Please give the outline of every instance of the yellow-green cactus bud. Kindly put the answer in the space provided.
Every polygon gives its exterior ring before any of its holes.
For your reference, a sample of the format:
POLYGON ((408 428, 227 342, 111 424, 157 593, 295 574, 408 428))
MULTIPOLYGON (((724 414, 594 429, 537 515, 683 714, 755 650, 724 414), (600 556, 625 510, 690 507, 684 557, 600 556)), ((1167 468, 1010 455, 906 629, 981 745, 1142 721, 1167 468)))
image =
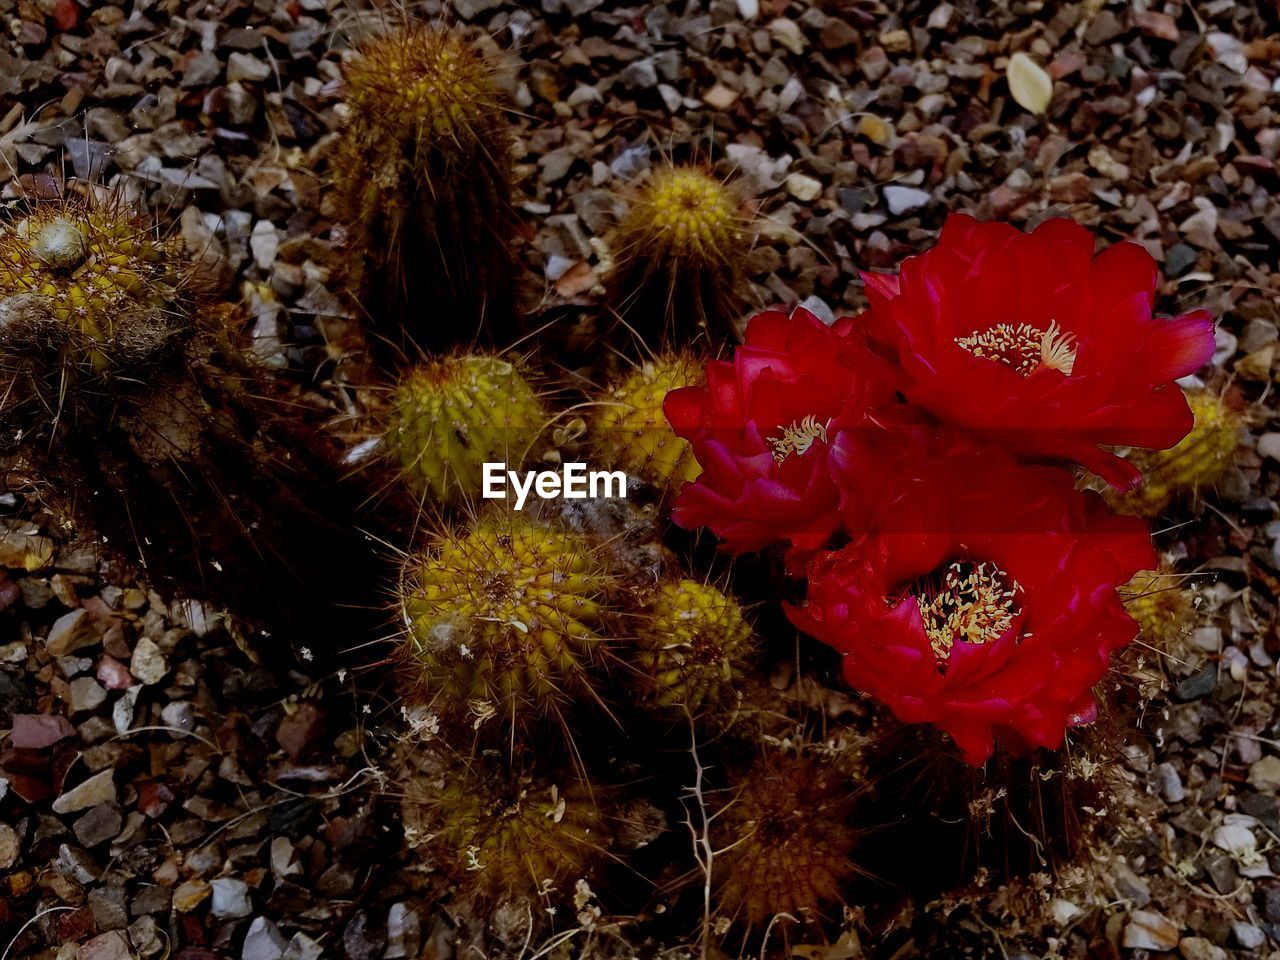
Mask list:
POLYGON ((733 189, 698 168, 683 166, 658 170, 635 198, 617 231, 615 268, 610 280, 612 305, 630 327, 652 343, 664 338, 676 342, 689 342, 706 335, 718 343, 727 340, 742 305, 740 291, 744 281, 747 223, 740 211, 742 202, 733 189))
POLYGON ((559 717, 564 706, 574 698, 591 695, 587 670, 600 659, 608 590, 613 583, 586 537, 531 520, 494 514, 480 520, 468 532, 446 532, 435 537, 423 556, 413 559, 406 572, 402 605, 407 628, 405 653, 415 678, 434 709, 448 717, 465 717, 478 726, 493 717, 501 724, 522 729, 542 717, 559 717))
POLYGON ((818 913, 840 900, 842 885, 857 871, 852 855, 858 836, 850 821, 854 800, 852 783, 833 765, 814 758, 773 751, 758 760, 738 786, 727 794, 728 804, 711 824, 716 850, 713 881, 718 915, 753 928, 784 912, 795 917, 818 913))
POLYGON ((1167 450, 1131 450, 1127 458, 1142 471, 1143 477, 1138 487, 1126 494, 1106 493, 1109 502, 1120 513, 1149 517, 1159 516, 1176 499, 1196 497, 1214 486, 1232 465, 1246 420, 1245 414, 1231 406, 1221 394, 1206 388, 1187 390, 1186 395, 1194 416, 1194 424, 1188 435, 1175 446, 1167 450))
POLYGON ((743 677, 756 652, 752 629, 736 601, 710 585, 686 579, 658 585, 647 608, 638 618, 636 664, 641 688, 647 699, 660 708, 683 710, 694 716, 705 709, 737 702, 743 677))
POLYGON ((491 355, 461 355, 433 361, 409 371, 393 394, 389 411, 388 452, 399 465, 410 488, 418 495, 444 504, 481 497, 484 462, 501 462, 517 470, 548 419, 541 400, 513 362, 491 355))
POLYGON ((343 68, 348 121, 333 163, 338 199, 360 258, 356 279, 363 305, 384 338, 403 347, 412 344, 430 350, 480 338, 495 343, 506 339, 511 321, 514 266, 508 240, 515 234, 516 218, 511 201, 511 135, 492 65, 457 32, 418 26, 393 31, 364 45, 343 68))
POLYGON ((665 490, 674 491, 701 473, 688 441, 675 435, 663 412, 663 403, 667 394, 674 389, 701 384, 705 379, 703 363, 691 355, 671 354, 644 362, 609 389, 600 401, 594 424, 601 456, 610 464, 665 490))

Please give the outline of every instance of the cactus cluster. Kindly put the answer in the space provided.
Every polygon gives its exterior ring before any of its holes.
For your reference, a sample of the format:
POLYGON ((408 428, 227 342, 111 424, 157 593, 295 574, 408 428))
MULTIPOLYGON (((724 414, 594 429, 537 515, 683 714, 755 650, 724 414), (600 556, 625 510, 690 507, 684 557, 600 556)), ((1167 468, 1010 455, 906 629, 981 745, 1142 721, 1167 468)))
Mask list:
MULTIPOLYGON (((541 927, 568 883, 587 876, 619 842, 612 826, 630 821, 612 787, 617 750, 631 741, 643 751, 688 734, 685 724, 671 721, 691 717, 709 738, 722 737, 741 709, 742 690, 756 666, 757 651, 753 630, 737 600, 716 586, 667 574, 648 588, 635 587, 607 533, 576 531, 552 510, 523 513, 495 507, 440 528, 406 563, 399 600, 404 626, 402 653, 407 699, 421 715, 434 717, 433 736, 465 765, 429 787, 431 815, 422 821, 422 853, 445 867, 455 892, 493 922, 502 911, 523 931, 541 927), (530 749, 536 745, 539 776, 527 775, 530 749)), ((818 800, 820 821, 828 811, 822 791, 835 781, 809 777, 802 797, 818 800)), ((406 793, 406 819, 423 817, 422 789, 406 793)), ((773 848, 763 843, 750 869, 764 871, 773 848)), ((789 882, 795 901, 809 907, 809 889, 789 882)), ((767 803, 763 784, 750 794, 749 806, 767 803)), ((828 880, 815 874, 816 895, 825 899, 828 880)), ((761 910, 770 891, 746 893, 761 910)), ((650 832, 662 836, 666 823, 658 821, 650 832)))
POLYGON ((1142 481, 1133 491, 1125 493, 1107 492, 1108 500, 1117 512, 1144 517, 1158 517, 1176 500, 1197 498, 1217 484, 1232 465, 1241 441, 1241 432, 1247 421, 1245 413, 1234 408, 1227 397, 1212 389, 1203 387, 1185 391, 1194 417, 1193 429, 1176 446, 1166 450, 1132 450, 1127 458, 1142 471, 1142 481))
POLYGON ((742 306, 743 266, 748 224, 741 212, 742 202, 734 189, 696 166, 672 166, 657 170, 634 198, 616 233, 613 271, 609 281, 612 305, 625 324, 651 345, 661 342, 687 343, 706 338, 718 345, 731 339, 742 306))
POLYGON ((601 457, 610 465, 624 470, 665 491, 674 492, 684 483, 695 479, 701 471, 687 440, 676 436, 663 412, 663 403, 670 390, 702 384, 704 377, 702 361, 687 352, 662 355, 641 363, 607 389, 599 401, 593 424, 601 457))
POLYGON ((501 462, 518 469, 548 420, 543 403, 515 362, 490 354, 466 354, 443 357, 412 368, 394 389, 389 406, 386 439, 388 452, 416 496, 434 503, 453 503, 480 498, 484 462, 501 462))
POLYGON ((513 257, 509 246, 516 220, 511 198, 511 134, 492 64, 457 32, 418 26, 391 31, 363 45, 343 69, 347 125, 332 164, 339 205, 349 225, 359 261, 354 285, 377 334, 397 348, 439 349, 453 343, 474 341, 501 342, 510 335, 513 307, 513 257))
POLYGON ((840 901, 842 889, 857 871, 853 854, 859 837, 850 820, 854 807, 854 791, 847 774, 815 757, 774 750, 761 756, 744 776, 713 823, 715 843, 722 852, 716 857, 714 881, 719 915, 753 928, 779 914, 799 916, 828 908, 840 901))
MULTIPOLYGON (((574 899, 574 884, 618 869, 704 914, 705 931, 764 937, 776 919, 834 917, 868 852, 855 821, 860 776, 849 769, 849 742, 877 724, 873 706, 851 700, 836 709, 826 682, 843 662, 894 696, 881 698, 915 722, 928 699, 944 699, 953 736, 981 712, 1014 711, 1037 736, 1046 712, 1024 694, 1030 676, 1045 691, 1073 678, 1084 695, 1128 622, 1120 611, 1070 670, 1022 667, 1037 598, 991 560, 950 557, 973 539, 967 526, 944 551, 947 567, 897 580, 864 577, 864 567, 910 568, 912 544, 851 526, 862 499, 841 488, 858 433, 897 386, 849 387, 858 365, 883 360, 847 328, 809 316, 766 315, 763 334, 705 394, 707 417, 687 429, 708 471, 663 415, 671 391, 708 384, 695 341, 714 351, 732 336, 742 307, 749 228, 738 191, 693 165, 659 168, 637 194, 615 235, 608 305, 652 350, 601 393, 580 389, 570 410, 552 411, 532 361, 510 359, 497 348, 515 331, 511 135, 494 67, 458 31, 411 26, 364 43, 344 65, 346 122, 331 162, 337 200, 356 254, 352 281, 376 337, 397 350, 394 387, 376 393, 381 425, 368 443, 403 481, 436 525, 417 542, 419 512, 399 517, 406 559, 393 594, 405 696, 431 735, 398 745, 426 764, 404 791, 406 833, 453 897, 494 928, 503 916, 526 929, 520 955, 554 956, 569 940, 534 949, 528 937, 574 899), (641 480, 642 502, 479 509, 486 463, 513 469, 582 449, 641 480), (801 718, 775 697, 750 614, 728 584, 815 598, 822 575, 832 590, 807 623, 846 630, 828 653, 796 640, 794 702, 813 708, 801 718), (705 544, 665 528, 671 494, 703 485, 720 472, 734 484, 713 501, 733 522, 785 529, 785 537, 739 541, 780 551, 717 575, 690 568, 705 544), (654 802, 658 853, 630 861, 617 783, 654 802), (780 727, 730 722, 756 707, 784 715, 780 727), (702 855, 699 898, 677 878, 702 855), (698 786, 675 781, 691 745, 698 786), (962 690, 1009 666, 1000 689, 962 690), (720 395, 743 409, 731 424, 713 403, 720 395), (825 726, 846 708, 867 725, 825 726), (802 567, 819 547, 840 563, 802 567), (558 431, 547 428, 580 409, 592 411, 558 431), (930 649, 935 657, 895 689, 930 649), (757 518, 737 516, 754 496, 757 518)), ((9 435, 71 493, 89 490, 94 529, 108 542, 134 542, 145 564, 158 549, 205 566, 188 580, 261 582, 268 594, 293 577, 327 600, 334 580, 374 566, 347 552, 358 524, 345 515, 328 525, 316 514, 333 503, 302 429, 282 428, 261 398, 279 397, 236 344, 240 314, 201 295, 180 246, 124 205, 70 198, 23 208, 0 235, 0 416, 23 418, 9 435)), ((926 811, 905 828, 926 833, 936 822, 980 824, 1006 860, 1021 835, 1039 855, 1098 785, 1060 750, 1050 764, 996 754, 982 774, 966 770, 969 790, 930 769, 926 811)), ((1245 417, 1220 395, 1204 388, 1187 393, 1196 425, 1172 450, 1126 454, 1145 477, 1136 491, 1110 497, 1117 510, 1151 516, 1216 484, 1232 463, 1245 417)), ((1079 333, 1062 333, 1054 319, 1044 328, 1003 324, 949 339, 973 360, 1006 365, 1001 386, 1073 376, 1079 333)), ((1151 645, 1166 651, 1182 641, 1198 598, 1164 568, 1135 576, 1121 595, 1151 645)), ((1095 706, 1091 696, 1063 701, 1055 735, 1000 743, 1053 750, 1095 706)), ((941 458, 927 453, 891 494, 893 505, 918 495, 941 458)), ((1090 619, 1077 631, 1054 609, 1040 622, 1064 631, 1054 656, 1103 629, 1090 619)), ((1013 557, 1035 573, 1069 579, 1035 544, 1013 557)), ((869 280, 874 309, 897 308, 902 280, 869 280)), ((978 482, 982 509, 1001 514, 1017 492, 978 482)), ((1115 604, 1114 583, 1095 580, 1081 609, 1115 604)), ((897 813, 910 793, 886 776, 877 799, 897 813)), ((1032 505, 1079 500, 1070 476, 1032 505)), ((893 761, 933 749, 913 730, 893 761)), ((573 368, 574 385, 592 381, 611 360, 573 368)), ((1133 546, 1125 574, 1155 561, 1133 546)), ((1128 539, 1147 550, 1146 529, 1133 520, 1128 539)), ((993 736, 970 752, 985 764, 995 748, 993 736)))
POLYGON ((752 629, 737 602, 713 586, 688 579, 658 584, 644 614, 638 620, 636 663, 642 691, 658 707, 696 715, 707 709, 724 709, 737 701, 744 676, 753 662, 756 650, 752 629))

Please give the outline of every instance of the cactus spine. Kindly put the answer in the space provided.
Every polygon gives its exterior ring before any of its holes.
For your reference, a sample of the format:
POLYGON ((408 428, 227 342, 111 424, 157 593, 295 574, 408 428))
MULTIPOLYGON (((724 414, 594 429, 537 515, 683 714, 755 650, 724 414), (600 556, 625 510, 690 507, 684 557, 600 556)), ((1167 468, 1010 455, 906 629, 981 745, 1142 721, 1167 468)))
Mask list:
POLYGON ((747 773, 714 824, 718 849, 726 851, 716 857, 714 881, 719 914, 731 921, 740 921, 753 928, 783 912, 794 916, 821 911, 840 899, 842 886, 857 871, 852 856, 858 836, 848 821, 853 809, 853 790, 846 777, 833 765, 814 758, 775 751, 762 756, 747 773))
POLYGON ((431 774, 413 778, 405 795, 405 812, 411 840, 425 847, 459 895, 482 909, 490 918, 503 912, 516 912, 539 926, 548 906, 565 900, 575 881, 588 875, 609 847, 609 824, 584 784, 571 780, 563 783, 535 774, 497 772, 481 758, 467 763, 447 762, 431 774))

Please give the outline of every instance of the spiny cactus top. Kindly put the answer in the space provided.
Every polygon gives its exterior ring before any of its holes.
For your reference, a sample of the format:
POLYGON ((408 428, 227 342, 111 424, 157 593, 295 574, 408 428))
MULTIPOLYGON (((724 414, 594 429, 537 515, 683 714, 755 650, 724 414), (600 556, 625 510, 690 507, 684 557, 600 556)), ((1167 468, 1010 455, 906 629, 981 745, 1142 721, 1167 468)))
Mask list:
POLYGON ((361 47, 359 56, 344 67, 346 100, 351 114, 370 120, 386 110, 395 113, 382 121, 416 127, 411 133, 419 141, 433 140, 438 144, 448 139, 482 138, 487 135, 505 136, 503 125, 494 122, 492 111, 501 105, 490 67, 460 34, 431 28, 415 28, 390 32, 361 47))
POLYGON ((403 600, 408 659, 426 697, 443 715, 469 717, 478 724, 495 717, 499 724, 521 727, 542 716, 558 717, 574 696, 591 695, 586 670, 598 658, 607 592, 612 582, 591 544, 581 536, 533 521, 495 513, 478 521, 470 531, 437 535, 425 556, 413 562, 407 574, 403 600))
POLYGON ((847 775, 833 765, 814 758, 772 751, 758 760, 734 789, 726 792, 727 805, 713 823, 715 844, 725 853, 716 856, 714 882, 717 893, 717 912, 726 919, 755 927, 779 913, 799 914, 826 909, 839 899, 842 885, 858 870, 851 856, 858 838, 850 819, 854 803, 854 789, 847 775))
POLYGON ((57 357, 59 371, 78 379, 146 361, 163 351, 186 325, 191 295, 191 270, 172 241, 159 239, 148 227, 146 218, 114 202, 93 203, 72 199, 39 204, 0 235, 0 351, 28 359, 57 357))
POLYGON ((701 362, 691 355, 673 354, 643 362, 607 391, 601 399, 595 419, 599 449, 608 462, 664 489, 675 489, 700 474, 700 469, 687 440, 676 436, 663 413, 664 398, 671 390, 703 384, 704 376, 701 362))
POLYGON ((514 364, 497 356, 469 354, 431 361, 410 371, 393 394, 387 440, 390 452, 403 471, 409 486, 418 494, 442 503, 480 498, 484 462, 501 462, 516 470, 521 464, 548 418, 540 399, 514 364))
POLYGON ((705 706, 719 706, 733 699, 755 651, 751 628, 735 600, 710 585, 687 579, 659 585, 647 610, 636 619, 639 650, 637 661, 642 687, 658 707, 683 708, 696 715, 705 706))
POLYGON ((624 231, 628 239, 646 237, 677 257, 725 259, 737 252, 730 249, 740 236, 739 203, 734 195, 722 182, 693 167, 674 167, 657 172, 632 208, 625 222, 624 231))
POLYGON ((356 279, 363 305, 382 339, 402 348, 436 350, 477 339, 506 346, 515 265, 508 246, 517 220, 510 199, 511 135, 491 66, 459 33, 427 27, 396 29, 364 45, 343 69, 348 123, 334 159, 334 183, 359 256, 356 279))
POLYGON ((1145 517, 1156 517, 1179 497, 1194 497, 1213 487, 1232 465, 1247 416, 1235 408, 1217 391, 1206 388, 1185 391, 1194 419, 1190 432, 1175 446, 1164 450, 1131 450, 1127 459, 1142 472, 1142 479, 1135 489, 1127 493, 1107 492, 1108 500, 1118 512, 1145 517))
POLYGON ((744 277, 745 222, 739 211, 741 203, 733 189, 696 167, 669 167, 656 171, 632 203, 617 232, 616 269, 610 282, 615 307, 633 328, 653 344, 664 337, 682 343, 710 334, 719 342, 727 338, 737 317, 738 289, 744 277))

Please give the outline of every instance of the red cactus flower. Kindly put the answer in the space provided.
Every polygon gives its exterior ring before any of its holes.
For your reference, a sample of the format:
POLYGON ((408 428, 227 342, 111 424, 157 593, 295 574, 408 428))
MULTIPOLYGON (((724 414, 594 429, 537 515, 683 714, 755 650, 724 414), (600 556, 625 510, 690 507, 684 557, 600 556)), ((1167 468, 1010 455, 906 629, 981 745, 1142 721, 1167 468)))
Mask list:
POLYGON ((862 331, 904 368, 906 397, 945 423, 972 429, 1024 457, 1078 462, 1118 487, 1130 487, 1140 479, 1137 469, 1099 445, 1163 448, 1175 445, 1190 429, 1193 417, 1175 381, 1207 363, 1214 350, 1213 319, 1201 310, 1171 320, 1152 316, 1159 275, 1154 261, 1139 245, 1119 242, 1094 258, 1094 235, 1072 221, 1054 218, 1026 235, 1003 223, 978 223, 966 215, 952 215, 945 224, 936 247, 903 263, 899 276, 864 275, 871 308, 859 318, 842 322, 837 329, 862 331))
POLYGON ((851 685, 886 703, 903 722, 934 724, 950 735, 973 766, 986 762, 998 740, 1011 750, 1059 747, 1067 727, 1090 722, 1097 713, 1091 690, 1107 669, 1110 653, 1132 641, 1139 630, 1116 595, 1116 588, 1156 561, 1148 533, 1141 521, 1112 515, 1097 494, 1075 491, 1070 475, 1054 468, 1020 465, 1002 452, 920 441, 920 435, 899 431, 877 439, 864 433, 844 441, 872 446, 855 452, 839 448, 831 454, 838 479, 849 480, 845 465, 879 455, 882 489, 898 492, 873 506, 865 499, 845 521, 862 529, 844 549, 819 555, 810 564, 807 604, 787 611, 796 625, 844 654, 844 675, 851 685))
POLYGON ((708 365, 706 385, 671 391, 663 407, 675 433, 689 440, 702 472, 696 481, 682 486, 672 514, 677 523, 687 528, 707 526, 724 540, 723 549, 737 554, 785 541, 800 551, 820 547, 839 525, 839 493, 827 468, 827 448, 842 431, 866 422, 872 403, 888 401, 893 394, 874 374, 878 362, 853 335, 839 335, 806 310, 797 309, 790 314, 770 310, 751 319, 743 342, 730 361, 713 361, 708 365))

